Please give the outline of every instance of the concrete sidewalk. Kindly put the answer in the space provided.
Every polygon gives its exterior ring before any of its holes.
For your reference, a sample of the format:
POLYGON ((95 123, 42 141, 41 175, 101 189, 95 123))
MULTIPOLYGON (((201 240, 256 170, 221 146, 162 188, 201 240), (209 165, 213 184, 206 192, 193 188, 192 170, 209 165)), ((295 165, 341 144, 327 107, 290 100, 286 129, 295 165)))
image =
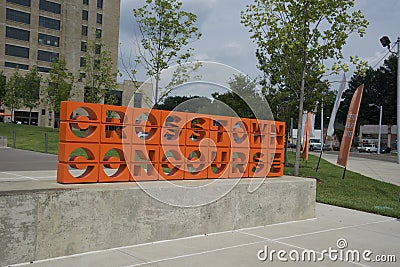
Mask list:
POLYGON ((317 204, 317 218, 308 220, 259 227, 234 231, 138 245, 45 260, 32 263, 21 264, 12 266, 30 266, 34 267, 61 266, 187 266, 195 267, 200 266, 305 266, 399 266, 394 261, 400 261, 400 221, 392 218, 321 204, 317 204), (280 261, 276 251, 271 257, 270 253, 274 250, 277 251, 281 250, 285 251, 286 255, 280 254, 287 262, 280 261), (315 262, 312 254, 309 262, 306 250, 315 251, 315 262), (263 259, 267 248, 269 257, 264 261, 258 260, 258 255, 263 259), (360 261, 352 257, 353 253, 360 255, 360 261), (378 262, 379 259, 386 259, 386 263, 378 262), (331 248, 331 255, 326 251, 331 248), (306 260, 302 260, 303 252, 306 260), (300 255, 297 262, 296 255, 300 255), (337 250, 336 254, 333 250, 337 250))
MULTIPOLYGON (((396 163, 383 161, 364 158, 350 156, 348 162, 347 169, 352 171, 366 176, 371 178, 400 186, 400 165, 396 163)), ((331 153, 323 153, 322 158, 336 165, 338 155, 331 153)), ((313 152, 312 154, 319 157, 319 152, 313 152)))

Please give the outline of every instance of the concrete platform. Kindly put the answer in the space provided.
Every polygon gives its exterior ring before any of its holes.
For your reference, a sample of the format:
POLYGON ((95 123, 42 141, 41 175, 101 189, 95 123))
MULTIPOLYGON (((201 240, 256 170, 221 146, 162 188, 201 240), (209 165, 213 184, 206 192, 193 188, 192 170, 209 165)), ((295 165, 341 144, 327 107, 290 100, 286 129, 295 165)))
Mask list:
MULTIPOLYGON (((199 200, 212 195, 223 193, 220 198, 203 205, 190 207, 179 207, 166 204, 151 197, 136 183, 89 184, 75 185, 62 185, 56 183, 50 172, 1 172, 0 208, 0 266, 100 250, 164 240, 195 236, 291 221, 310 219, 315 217, 315 180, 292 177, 266 179, 255 192, 249 193, 250 179, 218 179, 218 183, 212 183, 217 180, 175 181, 173 186, 163 181, 141 183, 143 188, 152 189, 159 193, 158 197, 168 195, 183 203, 189 199, 199 200), (24 181, 6 182, 7 176, 18 177, 24 181), (202 189, 200 195, 192 194, 190 189, 194 187, 202 189)), ((235 244, 251 237, 232 239, 235 244)), ((188 250, 183 248, 175 251, 176 255, 188 250)))
POLYGON ((316 210, 316 218, 307 220, 244 229, 159 242, 155 242, 132 246, 119 247, 107 250, 51 259, 13 266, 45 267, 94 266, 102 267, 143 266, 189 266, 193 267, 202 266, 218 267, 281 266, 397 266, 400 259, 399 245, 400 241, 400 221, 392 218, 336 207, 317 203, 316 210), (282 250, 288 253, 295 251, 301 253, 307 250, 316 252, 317 261, 301 260, 295 261, 288 258, 286 262, 278 259, 276 255, 263 261, 258 259, 259 251, 265 251, 266 245, 269 250, 282 250), (361 253, 368 250, 372 253, 365 260, 361 255, 360 260, 346 260, 348 251, 357 251, 361 253), (338 251, 338 257, 331 259, 326 255, 322 257, 322 251, 330 248, 338 251), (381 259, 385 256, 386 262, 377 262, 378 255, 381 259), (341 246, 348 244, 346 248, 338 249, 338 239, 341 246))

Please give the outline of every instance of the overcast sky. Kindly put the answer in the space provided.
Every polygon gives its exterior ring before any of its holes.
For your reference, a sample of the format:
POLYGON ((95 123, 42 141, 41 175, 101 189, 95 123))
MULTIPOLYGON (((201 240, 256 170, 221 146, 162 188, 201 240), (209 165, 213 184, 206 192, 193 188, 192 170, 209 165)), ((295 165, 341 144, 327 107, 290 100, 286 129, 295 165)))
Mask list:
MULTIPOLYGON (((254 53, 256 48, 250 39, 248 31, 240 22, 240 13, 250 1, 240 0, 182 0, 184 9, 195 13, 198 17, 197 25, 202 35, 201 39, 193 43, 195 50, 194 59, 212 61, 227 64, 254 78, 261 74, 257 69, 257 60, 254 53)), ((344 54, 347 58, 351 55, 356 55, 367 60, 372 67, 385 55, 387 50, 382 47, 378 39, 384 35, 388 35, 393 44, 400 33, 400 0, 356 0, 356 8, 362 11, 370 23, 365 38, 360 38, 355 35, 350 38, 344 49, 344 54)), ((143 5, 144 0, 121 0, 120 49, 120 57, 128 58, 135 44, 134 39, 135 32, 132 12, 133 8, 143 5)), ((138 77, 142 79, 146 78, 142 72, 138 77)), ((353 73, 347 73, 347 79, 351 77, 353 73)), ((120 70, 124 70, 119 59, 120 70)))

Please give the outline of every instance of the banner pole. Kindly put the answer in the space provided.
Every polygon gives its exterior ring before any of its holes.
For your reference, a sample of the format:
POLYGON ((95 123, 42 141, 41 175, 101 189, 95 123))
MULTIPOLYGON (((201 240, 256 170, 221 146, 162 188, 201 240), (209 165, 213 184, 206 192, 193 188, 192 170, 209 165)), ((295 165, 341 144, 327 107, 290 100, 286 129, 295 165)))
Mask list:
POLYGON ((319 167, 321 159, 323 152, 323 145, 324 145, 326 141, 327 135, 324 136, 324 141, 323 141, 319 157, 316 169, 315 171, 318 172, 319 167))
POLYGON ((344 169, 344 171, 342 176, 342 180, 344 180, 347 168, 346 166, 344 169))

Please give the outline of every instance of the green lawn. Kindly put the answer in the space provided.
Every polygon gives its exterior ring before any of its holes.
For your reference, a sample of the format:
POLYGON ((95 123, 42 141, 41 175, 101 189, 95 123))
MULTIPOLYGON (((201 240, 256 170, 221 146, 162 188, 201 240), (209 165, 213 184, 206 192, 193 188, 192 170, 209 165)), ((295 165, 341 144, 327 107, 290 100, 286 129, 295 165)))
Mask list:
POLYGON ((45 133, 48 137, 48 153, 57 154, 58 150, 58 129, 54 129, 45 127, 30 126, 26 125, 21 125, 6 123, 0 123, 0 136, 7 136, 8 142, 8 147, 13 147, 13 133, 15 130, 16 136, 16 148, 35 151, 44 152, 45 150, 45 133))
MULTIPOLYGON (((400 218, 400 187, 379 181, 348 171, 344 180, 342 180, 343 169, 322 159, 319 170, 316 174, 315 169, 319 157, 310 155, 308 162, 301 161, 300 176, 305 177, 317 178, 317 201, 323 203, 389 216, 393 217, 400 218)), ((0 123, 0 136, 8 136, 8 147, 13 147, 13 132, 16 131, 16 147, 22 149, 44 152, 44 148, 45 132, 48 136, 48 153, 57 154, 58 148, 58 130, 49 128, 41 127, 0 123)), ((293 175, 293 171, 294 159, 294 152, 288 152, 288 159, 289 167, 285 167, 285 174, 289 175, 293 175)), ((116 153, 108 153, 114 157, 116 153)))
MULTIPOLYGON (((359 174, 350 171, 346 171, 346 175, 344 180, 342 180, 343 168, 332 164, 322 159, 320 165, 318 172, 314 172, 318 161, 318 157, 310 155, 308 162, 301 160, 300 176, 307 177, 317 178, 317 202, 354 209, 393 217, 400 218, 400 186, 390 184, 369 178, 359 174)), ((294 166, 294 152, 288 152, 288 161, 290 166, 294 166)), ((285 167, 285 174, 289 175, 293 175, 294 171, 294 167, 285 167)))

